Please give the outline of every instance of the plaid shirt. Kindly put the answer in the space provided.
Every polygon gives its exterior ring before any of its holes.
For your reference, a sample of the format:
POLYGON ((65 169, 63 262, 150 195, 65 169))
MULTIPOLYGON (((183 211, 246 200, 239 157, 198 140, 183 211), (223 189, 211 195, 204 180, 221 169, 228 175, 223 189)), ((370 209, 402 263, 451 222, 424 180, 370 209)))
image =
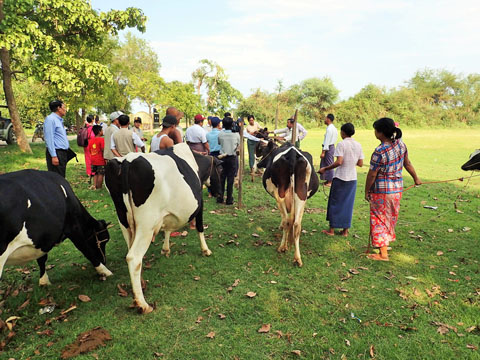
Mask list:
POLYGON ((378 171, 376 179, 371 191, 374 193, 378 193, 389 194, 403 192, 403 180, 402 173, 404 158, 407 153, 407 148, 401 139, 395 140, 390 144, 388 143, 383 143, 377 147, 372 155, 370 163, 370 170, 378 171))

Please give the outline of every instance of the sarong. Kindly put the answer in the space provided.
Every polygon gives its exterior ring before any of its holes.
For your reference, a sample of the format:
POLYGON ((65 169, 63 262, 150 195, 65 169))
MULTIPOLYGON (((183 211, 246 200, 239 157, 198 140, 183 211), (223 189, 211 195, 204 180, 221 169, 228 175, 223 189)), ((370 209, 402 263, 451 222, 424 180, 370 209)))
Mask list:
MULTIPOLYGON (((321 159, 320 166, 321 168, 324 167, 328 166, 334 163, 334 159, 335 145, 333 145, 333 144, 329 146, 329 150, 325 152, 325 155, 323 159, 321 159)), ((324 172, 326 173, 320 175, 320 179, 323 180, 330 182, 332 181, 334 174, 334 169, 330 170, 324 172)))
POLYGON ((328 202, 326 219, 329 223, 331 228, 338 228, 347 229, 351 227, 352 216, 357 184, 357 180, 345 181, 334 177, 331 187, 328 202))
POLYGON ((204 144, 202 143, 191 143, 189 142, 188 144, 189 146, 192 150, 206 155, 207 151, 204 144))
POLYGON ((382 247, 387 246, 396 239, 395 228, 397 222, 400 206, 400 202, 402 195, 401 191, 400 193, 386 194, 382 194, 374 193, 370 194, 370 231, 373 247, 382 247))

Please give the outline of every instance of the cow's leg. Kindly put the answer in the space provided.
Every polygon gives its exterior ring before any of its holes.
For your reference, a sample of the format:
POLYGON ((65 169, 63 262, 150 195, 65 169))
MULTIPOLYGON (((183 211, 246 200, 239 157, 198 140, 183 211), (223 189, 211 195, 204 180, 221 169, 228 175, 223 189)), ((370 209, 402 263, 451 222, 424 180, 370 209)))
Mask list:
POLYGON ((134 241, 128 252, 126 259, 128 266, 132 285, 132 289, 134 296, 134 301, 142 313, 150 313, 153 309, 145 300, 142 289, 141 280, 142 260, 150 245, 153 232, 145 233, 137 229, 134 241))
POLYGON ((299 242, 301 231, 302 217, 303 219, 304 209, 306 202, 299 199, 296 199, 295 210, 295 217, 292 230, 294 239, 295 246, 294 263, 297 263, 300 268, 303 264, 301 258, 300 251, 299 242))
POLYGON ((7 247, 3 253, 0 257, 0 279, 3 272, 3 269, 10 255, 18 249, 23 246, 28 246, 33 245, 31 241, 28 237, 27 231, 24 224, 22 229, 18 235, 9 243, 7 247))
POLYGON ((308 187, 312 170, 310 165, 305 161, 298 161, 295 167, 295 190, 293 193, 293 210, 292 208, 293 218, 292 235, 295 246, 294 263, 297 263, 300 268, 303 264, 301 259, 299 242, 301 231, 301 226, 307 197, 308 187))
POLYGON ((202 200, 200 205, 200 209, 197 214, 195 218, 196 220, 196 228, 199 235, 201 248, 203 256, 210 256, 212 253, 210 249, 208 247, 206 243, 204 234, 203 217, 203 200, 202 200))
POLYGON ((121 230, 127 245, 128 249, 130 249, 132 245, 133 239, 133 235, 131 229, 131 227, 128 228, 124 227, 119 221, 120 228, 121 230))
POLYGON ((286 210, 284 199, 282 199, 278 198, 277 203, 277 205, 281 215, 281 222, 280 227, 282 230, 282 239, 280 244, 278 248, 277 249, 278 252, 286 252, 288 249, 288 234, 289 230, 288 221, 288 214, 286 210))
POLYGON ((166 256, 167 257, 171 256, 170 255, 170 237, 171 231, 165 231, 165 235, 164 242, 162 247, 161 254, 166 256))
POLYGON ((45 255, 37 259, 37 264, 38 262, 40 272, 39 285, 42 286, 51 285, 49 278, 46 272, 46 263, 48 256, 48 254, 45 254, 45 255))

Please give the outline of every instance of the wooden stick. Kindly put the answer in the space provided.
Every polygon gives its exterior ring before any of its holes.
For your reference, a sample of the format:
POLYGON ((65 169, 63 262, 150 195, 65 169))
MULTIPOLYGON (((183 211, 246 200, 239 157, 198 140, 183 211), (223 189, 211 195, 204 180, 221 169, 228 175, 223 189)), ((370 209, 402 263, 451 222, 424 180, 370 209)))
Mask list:
POLYGON ((239 162, 238 181, 238 208, 241 208, 243 204, 242 203, 242 185, 243 181, 244 159, 244 138, 243 134, 244 128, 244 122, 242 118, 242 121, 240 125, 240 150, 239 148, 240 156, 239 162))
POLYGON ((297 129, 297 125, 296 127, 297 121, 298 108, 297 110, 296 108, 294 116, 294 120, 292 130, 292 135, 291 144, 295 146, 296 141, 297 129))

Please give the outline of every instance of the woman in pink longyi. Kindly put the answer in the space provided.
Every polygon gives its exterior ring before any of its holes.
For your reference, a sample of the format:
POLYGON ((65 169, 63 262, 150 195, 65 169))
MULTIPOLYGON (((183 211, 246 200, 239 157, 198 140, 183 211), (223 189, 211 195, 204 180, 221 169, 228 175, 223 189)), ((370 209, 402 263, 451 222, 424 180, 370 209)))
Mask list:
POLYGON ((380 249, 380 254, 371 254, 367 257, 373 260, 389 261, 387 248, 396 238, 395 231, 403 189, 403 182, 402 171, 404 167, 411 176, 417 186, 422 183, 417 176, 414 168, 408 157, 407 147, 401 139, 402 133, 391 118, 382 118, 374 122, 375 136, 381 143, 372 154, 369 171, 367 175, 365 187, 365 198, 370 204, 370 233, 372 246, 380 249))

